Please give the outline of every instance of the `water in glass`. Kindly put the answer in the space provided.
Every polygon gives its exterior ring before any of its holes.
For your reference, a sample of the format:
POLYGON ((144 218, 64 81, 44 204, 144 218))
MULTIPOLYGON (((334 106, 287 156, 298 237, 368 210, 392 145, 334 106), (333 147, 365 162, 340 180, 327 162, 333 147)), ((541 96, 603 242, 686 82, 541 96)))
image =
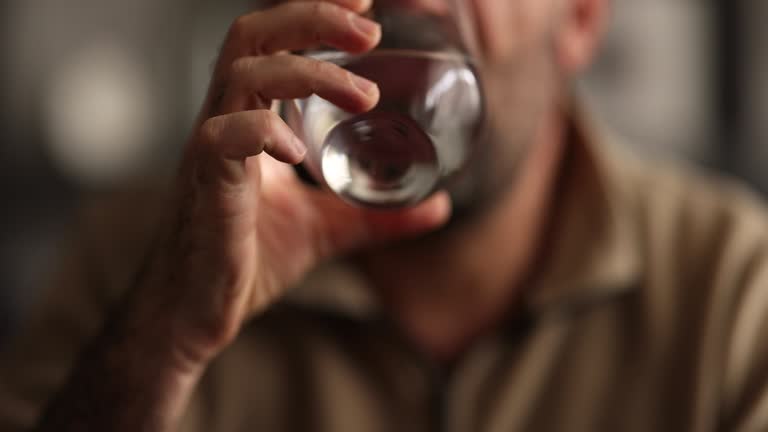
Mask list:
POLYGON ((373 207, 402 207, 419 202, 459 172, 471 156, 472 143, 482 121, 482 94, 474 67, 465 55, 456 52, 384 49, 361 55, 354 55, 338 52, 317 53, 314 57, 337 64, 378 84, 381 94, 379 104, 372 110, 362 114, 351 114, 316 96, 294 102, 294 111, 285 117, 315 155, 307 158, 307 168, 317 179, 322 179, 331 190, 350 202, 373 207))

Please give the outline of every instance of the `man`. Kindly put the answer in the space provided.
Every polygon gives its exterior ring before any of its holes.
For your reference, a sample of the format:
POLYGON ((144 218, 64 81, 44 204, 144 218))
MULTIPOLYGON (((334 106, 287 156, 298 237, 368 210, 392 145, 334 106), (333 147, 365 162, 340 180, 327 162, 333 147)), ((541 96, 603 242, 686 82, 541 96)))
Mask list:
POLYGON ((269 107, 273 100, 317 94, 351 111, 363 112, 377 103, 377 86, 329 64, 282 53, 325 43, 354 52, 367 52, 378 43, 380 28, 358 14, 370 7, 367 0, 286 3, 239 18, 230 30, 216 66, 209 96, 185 153, 168 214, 158 222, 140 212, 133 224, 106 223, 109 214, 96 214, 103 228, 88 225, 86 234, 98 239, 76 255, 69 272, 36 314, 3 370, 0 409, 6 431, 38 425, 39 430, 342 431, 404 430, 538 431, 767 430, 768 418, 768 343, 761 337, 768 328, 768 238, 765 210, 737 186, 705 179, 679 169, 653 167, 618 152, 580 116, 568 97, 568 82, 591 61, 607 9, 604 0, 472 0, 482 48, 481 75, 487 90, 493 153, 481 170, 472 173, 472 193, 458 197, 442 191, 415 209, 383 213, 353 208, 298 181, 287 164, 299 163, 306 149, 269 107), (149 225, 164 228, 145 243, 149 225))

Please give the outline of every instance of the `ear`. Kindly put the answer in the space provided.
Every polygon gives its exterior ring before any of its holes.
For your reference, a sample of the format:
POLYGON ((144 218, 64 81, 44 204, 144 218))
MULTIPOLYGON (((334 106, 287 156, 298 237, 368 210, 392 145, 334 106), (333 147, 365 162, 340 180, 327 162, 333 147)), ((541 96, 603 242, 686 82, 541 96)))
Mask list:
POLYGON ((558 60, 562 69, 569 74, 574 74, 582 70, 590 64, 594 56, 605 27, 609 0, 564 0, 562 22, 556 36, 556 47, 558 60))

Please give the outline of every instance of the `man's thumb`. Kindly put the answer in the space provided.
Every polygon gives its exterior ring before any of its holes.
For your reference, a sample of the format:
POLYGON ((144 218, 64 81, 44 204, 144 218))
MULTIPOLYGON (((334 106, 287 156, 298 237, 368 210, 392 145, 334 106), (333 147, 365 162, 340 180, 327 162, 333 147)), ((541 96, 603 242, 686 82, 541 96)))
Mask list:
POLYGON ((439 192, 424 202, 410 208, 391 210, 374 210, 355 207, 327 194, 318 198, 318 209, 323 216, 322 221, 319 250, 323 258, 351 251, 359 248, 423 234, 443 226, 450 219, 451 203, 448 194, 444 192, 439 192))

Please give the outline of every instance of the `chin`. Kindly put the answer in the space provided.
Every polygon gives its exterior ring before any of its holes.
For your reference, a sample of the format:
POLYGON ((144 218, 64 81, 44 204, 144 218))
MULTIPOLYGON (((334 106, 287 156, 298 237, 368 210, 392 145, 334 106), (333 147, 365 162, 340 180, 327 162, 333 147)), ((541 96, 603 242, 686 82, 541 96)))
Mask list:
POLYGON ((498 138, 499 134, 489 133, 487 138, 479 142, 476 148, 480 150, 476 152, 466 169, 446 189, 452 199, 452 214, 451 219, 445 228, 471 223, 490 211, 499 203, 515 184, 522 164, 530 146, 523 144, 523 139, 516 142, 506 142, 498 138))

